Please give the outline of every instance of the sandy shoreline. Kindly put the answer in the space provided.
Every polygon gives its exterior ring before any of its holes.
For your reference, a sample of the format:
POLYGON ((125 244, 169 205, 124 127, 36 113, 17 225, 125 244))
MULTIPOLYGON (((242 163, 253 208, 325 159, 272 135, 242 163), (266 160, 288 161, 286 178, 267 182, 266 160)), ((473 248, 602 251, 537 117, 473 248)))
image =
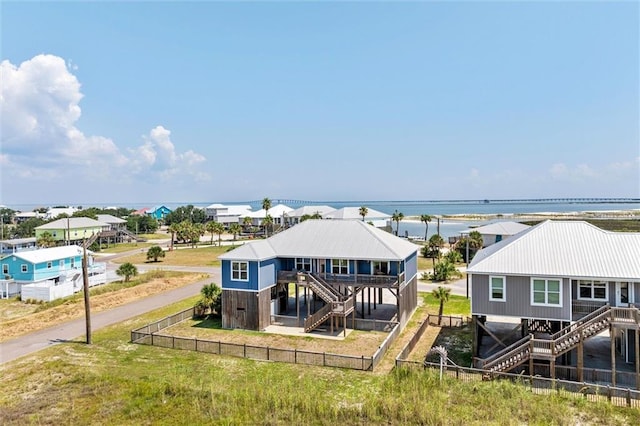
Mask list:
MULTIPOLYGON (((486 214, 477 214, 479 213, 467 214, 432 215, 432 222, 436 222, 438 218, 445 221, 484 221, 500 219, 501 220, 511 220, 515 221, 534 220, 559 219, 640 219, 640 209, 632 210, 589 211, 561 212, 545 212, 523 213, 508 213, 502 214, 498 213, 486 214)), ((420 216, 407 216, 402 221, 413 223, 421 223, 420 216)))

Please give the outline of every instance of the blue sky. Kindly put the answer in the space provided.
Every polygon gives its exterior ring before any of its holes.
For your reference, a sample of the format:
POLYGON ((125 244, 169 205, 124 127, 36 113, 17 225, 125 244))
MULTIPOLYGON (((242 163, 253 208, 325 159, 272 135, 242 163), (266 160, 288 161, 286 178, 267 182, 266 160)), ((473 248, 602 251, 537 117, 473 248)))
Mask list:
POLYGON ((2 149, 0 153, 2 204, 110 204, 114 203, 240 201, 268 197, 314 200, 417 199, 480 199, 550 197, 640 197, 640 5, 636 2, 348 2, 189 2, 59 2, 3 2, 1 7, 2 149))

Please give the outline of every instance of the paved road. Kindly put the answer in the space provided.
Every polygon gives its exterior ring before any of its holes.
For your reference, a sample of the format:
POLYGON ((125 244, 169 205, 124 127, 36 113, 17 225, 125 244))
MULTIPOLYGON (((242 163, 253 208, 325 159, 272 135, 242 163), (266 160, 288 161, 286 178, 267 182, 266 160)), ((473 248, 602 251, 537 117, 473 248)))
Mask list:
MULTIPOLYGON (((466 278, 454 281, 447 284, 437 283, 429 283, 422 281, 418 281, 418 292, 430 292, 440 286, 451 289, 451 294, 462 296, 467 296, 467 289, 466 278)), ((469 286, 469 297, 471 290, 469 286)))
MULTIPOLYGON (((198 294, 204 284, 212 282, 221 283, 220 268, 205 268, 172 266, 165 269, 195 272, 204 272, 209 274, 208 278, 179 288, 134 301, 106 311, 92 314, 91 318, 93 331, 125 320, 198 294)), ((60 324, 4 342, 0 346, 0 363, 5 363, 53 345, 70 341, 85 335, 85 318, 81 318, 60 324)), ((141 268, 149 265, 137 265, 141 268)))

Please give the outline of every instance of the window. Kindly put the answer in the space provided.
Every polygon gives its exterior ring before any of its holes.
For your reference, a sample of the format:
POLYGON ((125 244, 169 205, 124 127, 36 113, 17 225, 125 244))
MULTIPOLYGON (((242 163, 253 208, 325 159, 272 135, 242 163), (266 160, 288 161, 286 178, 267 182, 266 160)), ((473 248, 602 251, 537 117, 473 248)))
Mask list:
POLYGON ((389 262, 372 261, 373 267, 372 271, 374 274, 389 275, 390 268, 389 267, 389 262))
POLYGON ((21 267, 21 272, 24 273, 28 272, 28 265, 26 264, 22 264, 21 267))
POLYGON ((310 258, 296 258, 295 263, 295 267, 297 271, 303 271, 310 272, 311 270, 311 262, 310 258))
POLYGON ((608 300, 608 287, 606 282, 590 280, 578 280, 578 299, 601 300, 605 301, 608 300))
POLYGON ((248 262, 236 261, 231 263, 232 276, 231 279, 237 281, 248 281, 248 262))
POLYGON ((59 260, 59 265, 62 269, 64 267, 65 263, 65 261, 63 260, 59 260))
POLYGON ((506 301, 505 284, 505 276, 490 276, 490 284, 489 293, 490 291, 489 297, 490 301, 499 301, 504 302, 506 301))
POLYGON ((75 267, 75 258, 71 258, 70 261, 70 267, 73 268, 75 267))
POLYGON ((558 307, 562 306, 561 281, 560 279, 554 279, 532 278, 531 283, 531 305, 548 306, 553 306, 558 307))
POLYGON ((51 269, 52 267, 52 262, 47 262, 47 269, 51 269))
POLYGON ((332 268, 332 273, 335 274, 349 274, 349 263, 347 259, 333 259, 331 260, 332 268))
POLYGON ((2 267, 2 273, 5 274, 9 274, 9 268, 8 264, 3 264, 2 267))

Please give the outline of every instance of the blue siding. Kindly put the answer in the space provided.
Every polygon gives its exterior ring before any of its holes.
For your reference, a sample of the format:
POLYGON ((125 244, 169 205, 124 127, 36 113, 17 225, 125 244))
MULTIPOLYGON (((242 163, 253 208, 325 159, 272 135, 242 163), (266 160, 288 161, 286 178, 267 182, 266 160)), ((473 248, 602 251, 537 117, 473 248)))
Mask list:
POLYGON ((258 287, 258 262, 248 262, 248 275, 249 281, 236 281, 231 279, 231 260, 223 260, 221 265, 222 281, 222 288, 225 289, 248 290, 257 291, 258 287))
POLYGON ((261 290, 275 285, 276 281, 276 266, 278 262, 274 259, 270 259, 265 261, 260 262, 260 268, 258 288, 261 290))
POLYGON ((74 269, 80 269, 82 265, 82 256, 73 256, 64 259, 64 270, 60 269, 60 259, 55 259, 49 260, 52 264, 51 268, 47 268, 48 261, 42 262, 34 265, 34 264, 14 256, 9 256, 2 260, 1 264, 7 264, 9 269, 9 274, 15 281, 37 281, 49 279, 59 276, 61 272, 71 270, 71 261, 74 260, 74 269), (23 274, 22 269, 23 264, 27 265, 27 272, 23 274))
POLYGON ((406 259, 405 260, 405 279, 409 280, 410 279, 415 275, 417 274, 417 253, 414 253, 406 259))
POLYGON ((295 267, 295 259, 289 258, 284 258, 280 259, 277 260, 279 260, 279 264, 278 269, 279 270, 293 271, 295 267))
POLYGON ((371 261, 364 260, 360 260, 356 263, 358 263, 358 274, 371 274, 371 261))

